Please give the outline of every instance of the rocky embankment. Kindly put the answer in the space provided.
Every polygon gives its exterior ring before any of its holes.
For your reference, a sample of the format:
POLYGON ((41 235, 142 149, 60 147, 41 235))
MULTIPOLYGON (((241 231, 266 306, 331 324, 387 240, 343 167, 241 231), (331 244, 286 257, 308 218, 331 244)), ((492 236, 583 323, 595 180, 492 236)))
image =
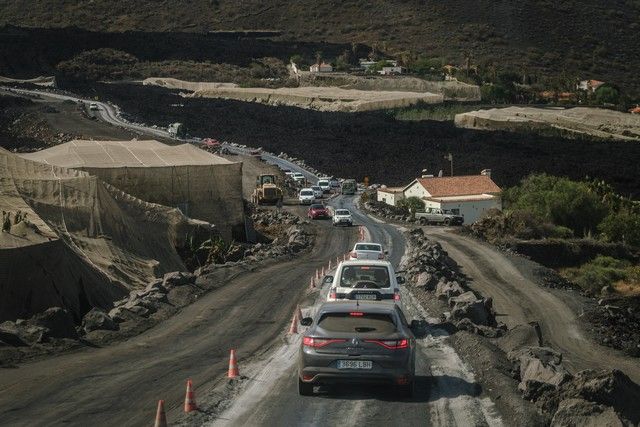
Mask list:
POLYGON ((478 375, 478 380, 499 408, 510 414, 511 421, 521 425, 581 426, 586 425, 634 426, 640 424, 640 387, 621 371, 608 369, 571 372, 563 365, 562 354, 551 347, 543 347, 543 338, 537 324, 519 325, 509 330, 497 321, 489 296, 482 296, 470 290, 458 267, 437 242, 429 240, 420 228, 406 233, 411 247, 405 265, 412 295, 432 313, 440 313, 440 322, 430 326, 452 333, 449 339, 459 353, 473 366, 478 375), (519 403, 512 399, 517 392, 524 399, 519 403))
POLYGON ((128 296, 113 303, 112 307, 93 307, 84 315, 80 324, 75 324, 72 315, 60 307, 53 307, 28 319, 0 322, 0 366, 9 366, 22 361, 60 352, 85 345, 102 346, 137 335, 173 315, 181 308, 192 303, 204 294, 221 287, 238 275, 252 270, 267 262, 289 258, 309 248, 313 242, 313 236, 305 226, 307 221, 286 211, 258 210, 252 216, 255 223, 267 228, 276 235, 270 241, 247 246, 232 245, 221 263, 212 263, 196 268, 194 272, 173 272, 153 281, 143 288, 131 291, 128 296))

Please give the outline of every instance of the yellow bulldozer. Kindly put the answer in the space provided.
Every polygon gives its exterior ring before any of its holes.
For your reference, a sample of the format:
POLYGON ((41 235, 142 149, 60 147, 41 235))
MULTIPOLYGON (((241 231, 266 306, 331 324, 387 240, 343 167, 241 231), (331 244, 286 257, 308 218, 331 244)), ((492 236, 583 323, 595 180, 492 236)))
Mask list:
POLYGON ((282 201, 283 197, 283 191, 277 184, 275 175, 271 174, 261 174, 256 179, 256 187, 252 195, 252 202, 257 205, 264 204, 275 204, 282 201))

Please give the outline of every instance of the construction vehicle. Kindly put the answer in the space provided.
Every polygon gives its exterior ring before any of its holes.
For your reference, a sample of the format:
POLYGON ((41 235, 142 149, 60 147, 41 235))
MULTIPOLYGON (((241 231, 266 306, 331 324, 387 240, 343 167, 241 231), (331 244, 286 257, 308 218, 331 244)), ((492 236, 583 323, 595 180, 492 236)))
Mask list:
POLYGON ((283 197, 283 190, 277 185, 276 176, 272 174, 262 174, 256 177, 256 187, 252 195, 252 202, 257 205, 270 203, 275 204, 282 201, 283 197))

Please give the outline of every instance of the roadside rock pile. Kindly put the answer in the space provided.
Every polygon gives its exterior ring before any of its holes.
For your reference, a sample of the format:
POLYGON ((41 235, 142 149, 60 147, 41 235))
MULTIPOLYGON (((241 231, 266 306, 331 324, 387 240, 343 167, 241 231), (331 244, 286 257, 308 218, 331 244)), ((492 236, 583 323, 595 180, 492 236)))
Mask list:
POLYGON ((0 324, 0 347, 7 346, 19 347, 54 342, 61 339, 69 339, 74 340, 78 339, 78 334, 75 328, 73 318, 63 309, 59 307, 52 307, 41 313, 37 314, 28 320, 20 319, 13 321, 6 321, 0 324))
MULTIPOLYGON (((170 293, 176 288, 195 285, 196 279, 196 275, 188 272, 175 272, 165 274, 164 278, 155 281, 151 283, 143 290, 135 290, 130 293, 129 296, 114 303, 114 308, 108 312, 108 316, 116 323, 120 323, 140 317, 148 317, 170 303, 169 298, 170 293)), ((95 329, 114 329, 109 322, 104 322, 104 327, 95 329)), ((96 316, 90 311, 85 317, 84 325, 87 320, 87 316, 96 316)))
POLYGON ((368 201, 364 203, 361 203, 361 207, 365 210, 378 217, 387 219, 391 220, 409 222, 415 222, 415 219, 410 216, 405 209, 394 206, 389 205, 383 202, 373 201, 368 201))
POLYGON ((297 253, 309 247, 312 242, 311 235, 304 230, 301 226, 296 225, 292 225, 285 230, 284 234, 276 238, 269 243, 258 243, 245 251, 245 261, 258 261, 265 259, 280 257, 297 253))
POLYGON ((509 352, 508 357, 514 364, 516 378, 520 380, 518 388, 523 394, 523 398, 534 402, 545 413, 552 417, 551 426, 605 425, 610 426, 630 426, 640 424, 640 386, 619 370, 585 370, 573 375, 562 365, 562 354, 550 348, 528 346, 509 352))
POLYGON ((255 225, 260 226, 270 226, 275 224, 284 225, 292 225, 304 223, 304 220, 298 216, 293 214, 288 211, 280 209, 274 210, 261 209, 256 211, 251 215, 255 225))
POLYGON ((593 327, 593 336, 603 345, 612 347, 623 351, 630 356, 640 357, 640 296, 635 297, 618 298, 602 298, 598 300, 598 305, 586 311, 586 318, 593 327))
POLYGON ((470 290, 466 284, 466 278, 459 272, 457 264, 451 259, 438 242, 430 241, 421 229, 415 229, 407 233, 411 246, 406 264, 407 280, 414 289, 425 291, 439 299, 446 302, 450 310, 443 313, 443 320, 450 322, 458 329, 464 330, 488 337, 498 337, 503 335, 506 330, 505 326, 496 322, 495 312, 492 306, 492 299, 480 297, 470 290))

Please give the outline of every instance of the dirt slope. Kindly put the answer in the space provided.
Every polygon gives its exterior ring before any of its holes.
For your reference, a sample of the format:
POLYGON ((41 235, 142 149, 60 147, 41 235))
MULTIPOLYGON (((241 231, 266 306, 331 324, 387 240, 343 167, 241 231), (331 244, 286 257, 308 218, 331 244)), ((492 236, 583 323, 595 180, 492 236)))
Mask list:
POLYGON ((83 172, 31 162, 0 148, 0 186, 3 196, 0 200, 0 210, 10 213, 14 222, 17 211, 27 215, 27 221, 12 226, 10 230, 0 233, 0 292, 0 320, 23 318, 53 306, 63 306, 78 320, 94 306, 108 308, 111 302, 137 286, 145 285, 154 278, 171 271, 184 270, 184 266, 175 249, 183 245, 186 233, 193 233, 206 225, 188 219, 177 210, 139 200, 83 172))

